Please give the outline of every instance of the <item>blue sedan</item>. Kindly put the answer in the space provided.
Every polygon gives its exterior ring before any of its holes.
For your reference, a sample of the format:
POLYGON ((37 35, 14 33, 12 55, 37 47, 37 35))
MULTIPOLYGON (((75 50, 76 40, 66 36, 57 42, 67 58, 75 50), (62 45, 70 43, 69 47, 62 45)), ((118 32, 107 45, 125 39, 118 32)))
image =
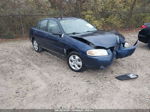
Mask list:
POLYGON ((125 41, 125 37, 117 32, 109 32, 101 30, 96 29, 93 25, 84 20, 79 18, 75 18, 71 17, 72 18, 47 18, 40 21, 38 23, 36 27, 31 28, 30 33, 30 37, 33 47, 36 52, 40 52, 44 49, 56 52, 66 56, 67 58, 67 62, 70 69, 76 72, 80 72, 83 71, 87 68, 104 68, 112 64, 112 63, 114 59, 123 58, 129 56, 133 54, 136 48, 137 42, 132 46, 128 46, 130 45, 125 41))

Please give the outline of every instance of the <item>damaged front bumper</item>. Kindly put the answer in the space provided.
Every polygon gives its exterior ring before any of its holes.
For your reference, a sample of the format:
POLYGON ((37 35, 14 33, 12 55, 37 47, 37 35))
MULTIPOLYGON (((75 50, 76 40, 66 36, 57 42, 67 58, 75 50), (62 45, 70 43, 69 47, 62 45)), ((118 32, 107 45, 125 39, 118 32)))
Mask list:
POLYGON ((116 58, 119 59, 117 58, 122 58, 130 56, 134 53, 137 47, 138 41, 138 39, 135 44, 132 46, 128 48, 126 48, 122 46, 117 50, 116 51, 116 58))
POLYGON ((113 52, 109 49, 108 52, 109 55, 107 56, 94 56, 96 57, 89 56, 85 56, 84 58, 85 66, 88 68, 104 68, 112 64, 114 58, 119 59, 117 58, 122 58, 130 56, 134 53, 137 47, 138 41, 136 41, 136 42, 133 46, 126 48, 122 46, 113 52))

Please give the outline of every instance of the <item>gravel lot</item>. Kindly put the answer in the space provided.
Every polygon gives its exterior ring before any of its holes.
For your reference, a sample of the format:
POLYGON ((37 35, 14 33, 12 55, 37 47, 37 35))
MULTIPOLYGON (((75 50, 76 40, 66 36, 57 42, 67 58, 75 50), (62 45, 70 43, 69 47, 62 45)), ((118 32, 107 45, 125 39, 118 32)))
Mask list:
MULTIPOLYGON (((71 71, 68 67, 65 60, 51 54, 47 52, 37 53, 33 51, 31 44, 28 40, 19 40, 11 42, 4 42, 0 43, 0 109, 15 109, 13 108, 21 109, 52 109, 50 108, 58 109, 62 108, 69 109, 100 109, 98 108, 106 109, 149 109, 150 107, 150 51, 145 44, 139 42, 139 45, 134 55, 127 58, 116 60, 114 62, 111 66, 104 70, 88 70, 82 73, 76 73, 71 71), (132 73, 139 74, 139 78, 135 80, 125 81, 120 81, 115 79, 115 76, 125 73, 132 73)), ((127 38, 132 44, 136 41, 137 37, 137 32, 129 32, 124 34, 127 38)))

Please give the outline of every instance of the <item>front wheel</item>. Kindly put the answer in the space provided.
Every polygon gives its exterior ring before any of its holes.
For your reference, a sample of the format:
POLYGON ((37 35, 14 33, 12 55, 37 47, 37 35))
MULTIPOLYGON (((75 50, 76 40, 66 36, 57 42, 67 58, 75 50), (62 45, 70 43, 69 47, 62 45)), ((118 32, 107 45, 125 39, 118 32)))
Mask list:
POLYGON ((85 71, 85 68, 84 63, 82 59, 79 54, 80 53, 75 52, 71 52, 68 57, 67 59, 69 68, 74 71, 77 72, 81 72, 85 71))

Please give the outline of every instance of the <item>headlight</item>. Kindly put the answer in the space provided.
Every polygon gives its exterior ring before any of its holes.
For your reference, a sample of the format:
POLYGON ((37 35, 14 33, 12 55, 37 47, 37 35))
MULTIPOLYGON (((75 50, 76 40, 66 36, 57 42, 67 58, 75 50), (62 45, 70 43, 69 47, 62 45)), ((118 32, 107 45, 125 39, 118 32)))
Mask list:
POLYGON ((126 48, 130 47, 130 44, 126 42, 124 45, 125 49, 126 48))
POLYGON ((103 49, 92 49, 94 50, 89 50, 87 51, 87 55, 92 56, 107 56, 108 54, 107 50, 103 49))

